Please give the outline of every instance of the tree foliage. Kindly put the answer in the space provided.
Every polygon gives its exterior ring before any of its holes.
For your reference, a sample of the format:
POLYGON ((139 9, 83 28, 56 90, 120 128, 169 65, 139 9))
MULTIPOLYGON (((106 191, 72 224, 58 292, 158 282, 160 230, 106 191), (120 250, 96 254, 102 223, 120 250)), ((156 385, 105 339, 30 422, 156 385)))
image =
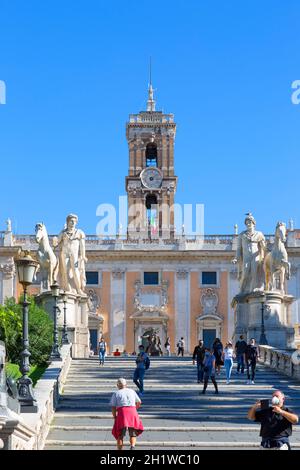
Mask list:
MULTIPOLYGON (((36 305, 33 297, 29 297, 29 339, 31 356, 30 363, 36 365, 44 365, 47 361, 51 352, 53 332, 53 324, 46 311, 37 305, 36 305)), ((22 348, 22 297, 17 304, 14 298, 6 299, 5 305, 0 307, 0 338, 5 342, 8 362, 19 363, 20 359, 20 355, 22 348)))

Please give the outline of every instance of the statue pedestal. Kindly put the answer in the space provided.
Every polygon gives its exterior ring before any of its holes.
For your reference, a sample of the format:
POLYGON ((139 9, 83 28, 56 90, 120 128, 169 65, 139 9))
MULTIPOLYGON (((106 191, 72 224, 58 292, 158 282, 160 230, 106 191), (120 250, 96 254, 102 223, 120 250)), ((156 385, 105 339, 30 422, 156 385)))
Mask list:
POLYGON ((234 297, 232 303, 232 307, 234 310, 234 319, 235 329, 234 333, 235 337, 235 343, 239 339, 240 335, 244 335, 245 338, 247 335, 249 320, 249 312, 248 297, 244 295, 238 295, 234 297))
POLYGON ((236 319, 235 335, 237 340, 240 334, 246 335, 248 340, 253 337, 259 345, 262 332, 262 308, 264 304, 263 317, 265 335, 270 346, 281 349, 285 349, 294 348, 294 329, 291 324, 291 305, 294 300, 293 296, 287 295, 277 291, 267 292, 257 292, 241 296, 236 296, 234 300, 234 304, 236 319))
MULTIPOLYGON (((72 346, 72 357, 79 358, 85 358, 89 357, 90 346, 89 343, 88 316, 87 296, 81 296, 71 293, 67 293, 66 312, 66 319, 68 338, 72 346)), ((36 297, 37 302, 41 304, 48 313, 53 320, 53 313, 54 301, 51 292, 44 292, 36 297)), ((58 305, 59 309, 57 321, 59 330, 62 331, 64 320, 64 304, 61 298, 58 298, 58 305)))

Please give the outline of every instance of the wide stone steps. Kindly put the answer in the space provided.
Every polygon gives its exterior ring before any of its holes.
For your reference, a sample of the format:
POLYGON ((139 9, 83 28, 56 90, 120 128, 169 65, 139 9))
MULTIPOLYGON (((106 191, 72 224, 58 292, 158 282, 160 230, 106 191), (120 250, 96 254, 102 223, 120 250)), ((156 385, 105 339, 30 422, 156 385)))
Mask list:
MULTIPOLYGON (((272 391, 279 388, 286 394, 289 406, 300 415, 300 384, 284 376, 278 375, 276 371, 259 366, 255 385, 246 385, 246 376, 237 375, 233 372, 231 384, 226 385, 224 369, 217 379, 220 393, 216 396, 211 383, 205 396, 201 394, 202 385, 196 383, 196 367, 192 365, 191 358, 172 358, 152 358, 150 368, 145 377, 145 391, 139 413, 146 431, 138 438, 138 447, 144 449, 212 449, 255 449, 259 447, 259 426, 247 420, 246 415, 250 406, 259 399, 270 398, 272 391)), ((135 388, 132 377, 135 365, 134 358, 108 358, 104 367, 99 365, 97 357, 85 360, 73 360, 63 392, 46 443, 46 449, 116 449, 116 443, 111 433, 113 423, 109 403, 112 392, 116 389, 116 380, 120 377, 126 377, 129 387, 135 388)), ((295 427, 291 441, 294 448, 300 448, 300 428, 295 427)))

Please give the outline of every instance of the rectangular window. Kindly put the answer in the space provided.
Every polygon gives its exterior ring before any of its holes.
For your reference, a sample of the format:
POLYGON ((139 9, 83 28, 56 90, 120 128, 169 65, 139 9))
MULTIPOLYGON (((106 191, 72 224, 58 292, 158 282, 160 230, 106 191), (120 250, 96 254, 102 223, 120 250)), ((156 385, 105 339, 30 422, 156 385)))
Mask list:
POLYGON ((86 279, 87 285, 98 285, 99 283, 99 275, 98 271, 86 271, 86 279))
POLYGON ((201 281, 202 285, 217 285, 217 272, 213 271, 208 271, 210 272, 202 272, 202 279, 201 281))
POLYGON ((158 285, 159 283, 159 273, 157 272, 144 272, 144 285, 158 285))

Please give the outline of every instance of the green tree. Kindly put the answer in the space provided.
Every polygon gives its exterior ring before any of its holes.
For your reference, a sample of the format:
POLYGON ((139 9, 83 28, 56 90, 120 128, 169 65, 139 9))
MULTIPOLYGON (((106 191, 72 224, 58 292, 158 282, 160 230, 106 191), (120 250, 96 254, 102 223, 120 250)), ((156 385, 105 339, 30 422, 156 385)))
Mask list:
POLYGON ((0 339, 5 342, 7 358, 9 362, 18 363, 20 357, 21 347, 22 325, 19 313, 15 310, 11 308, 11 301, 8 301, 6 306, 0 306, 0 339))
MULTIPOLYGON (((29 307, 29 337, 31 357, 30 358, 30 363, 36 365, 44 365, 47 361, 51 352, 52 340, 53 324, 46 311, 35 303, 34 297, 29 297, 30 306, 29 307)), ((22 297, 17 304, 14 298, 6 299, 5 305, 0 307, 0 338, 5 341, 6 345, 8 362, 18 363, 20 359, 20 353, 22 349, 22 297)))

